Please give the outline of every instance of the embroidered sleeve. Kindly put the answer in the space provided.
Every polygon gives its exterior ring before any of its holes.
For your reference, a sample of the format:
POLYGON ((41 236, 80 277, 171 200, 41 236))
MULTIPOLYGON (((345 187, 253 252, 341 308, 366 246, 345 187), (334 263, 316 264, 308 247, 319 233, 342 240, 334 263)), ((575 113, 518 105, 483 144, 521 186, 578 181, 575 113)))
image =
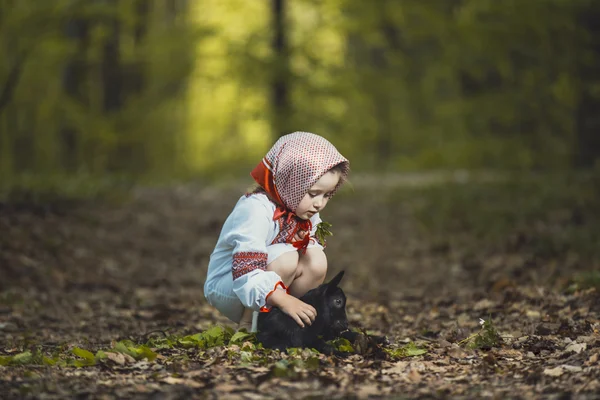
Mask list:
POLYGON ((233 279, 235 280, 244 275, 252 271, 257 269, 266 270, 267 260, 267 253, 262 252, 258 251, 249 251, 247 252, 238 252, 233 255, 233 263, 232 267, 233 279))
POLYGON ((233 249, 232 273, 233 279, 233 290, 244 306, 258 311, 262 307, 266 305, 266 297, 281 280, 280 276, 272 271, 266 271, 267 263, 267 239, 273 226, 272 213, 262 202, 259 196, 250 196, 237 204, 231 216, 231 227, 226 239, 233 249))
POLYGON ((230 216, 229 230, 225 239, 232 248, 233 257, 232 266, 232 273, 234 281, 251 272, 257 270, 266 270, 267 260, 266 238, 268 237, 272 223, 269 219, 269 215, 268 211, 260 201, 253 196, 251 196, 240 201, 230 216))

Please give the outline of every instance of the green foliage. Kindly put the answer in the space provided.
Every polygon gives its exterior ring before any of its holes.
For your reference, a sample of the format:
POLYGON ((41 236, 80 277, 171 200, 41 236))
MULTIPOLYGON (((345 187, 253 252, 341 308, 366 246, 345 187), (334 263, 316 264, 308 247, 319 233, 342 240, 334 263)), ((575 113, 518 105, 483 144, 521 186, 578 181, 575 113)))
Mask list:
POLYGON ((202 332, 192 335, 188 335, 183 337, 169 336, 157 339, 152 339, 148 342, 148 346, 159 348, 175 348, 179 347, 186 348, 191 348, 206 349, 227 344, 238 344, 248 340, 255 340, 255 334, 248 333, 244 331, 235 332, 229 327, 214 326, 202 332))
POLYGON ((8 366, 31 365, 44 365, 48 366, 61 365, 65 365, 64 361, 60 360, 58 355, 51 357, 46 356, 38 350, 32 351, 26 351, 16 354, 12 356, 0 356, 0 366, 8 366))
POLYGON ((88 367, 97 365, 100 361, 109 358, 109 354, 123 354, 128 356, 135 360, 139 360, 146 359, 151 362, 155 360, 157 355, 150 347, 143 345, 138 345, 128 340, 116 342, 113 348, 102 350, 98 350, 95 354, 88 350, 77 347, 75 347, 68 353, 59 353, 49 356, 40 350, 22 352, 12 356, 0 356, 0 366, 34 365, 57 366, 88 367), (71 355, 77 358, 68 357, 71 355))
POLYGON ((78 367, 83 367, 92 366, 96 365, 97 361, 101 356, 103 354, 97 354, 96 356, 92 353, 90 351, 76 347, 72 351, 73 354, 82 359, 76 359, 71 361, 71 365, 78 367))
POLYGON ((15 203, 45 204, 62 203, 70 201, 81 201, 94 199, 99 200, 120 202, 129 198, 131 189, 134 181, 133 177, 120 177, 115 175, 93 176, 86 174, 78 174, 72 175, 61 173, 57 174, 22 174, 0 181, 0 201, 15 203))
POLYGON ((391 357, 396 359, 423 355, 427 353, 427 349, 418 347, 415 343, 410 342, 405 345, 401 347, 395 348, 388 348, 384 349, 385 352, 388 353, 391 357))
POLYGON ((578 290, 582 290, 594 288, 600 292, 600 271, 596 270, 591 270, 593 271, 588 271, 579 273, 574 276, 571 284, 567 289, 567 291, 572 293, 578 290))
POLYGON ((333 234, 330 229, 333 225, 327 222, 323 221, 317 225, 316 233, 315 234, 317 238, 317 239, 322 246, 326 246, 326 238, 329 236, 333 236, 333 234))
POLYGON ((255 341, 256 337, 255 333, 250 333, 244 330, 239 330, 231 336, 230 341, 229 339, 229 344, 241 344, 246 341, 255 341))
POLYGON ((0 366, 16 365, 25 364, 29 363, 31 361, 32 357, 32 353, 28 351, 12 356, 0 356, 0 366))
MULTIPOLYGON (((124 340, 126 341, 117 342, 114 348, 110 350, 116 352, 129 355, 130 356, 137 360, 147 359, 149 361, 154 361, 157 356, 157 354, 153 351, 146 345, 137 345, 132 342, 128 340, 124 340)), ((102 354, 99 355, 102 356, 102 354)))
POLYGON ((453 182, 408 190, 402 188, 395 191, 389 199, 392 204, 405 204, 418 221, 422 232, 450 245, 478 248, 484 246, 505 251, 515 246, 526 246, 528 251, 540 258, 552 258, 558 253, 566 253, 569 249, 585 259, 599 256, 597 225, 600 221, 600 205, 599 186, 592 175, 567 173, 511 176, 492 176, 482 182, 475 175, 463 183, 453 182))
POLYGON ((499 345, 501 342, 501 338, 496 329, 491 319, 486 320, 480 319, 480 323, 481 327, 480 331, 476 333, 471 335, 457 344, 464 345, 472 349, 477 349, 488 350, 493 347, 499 345))
POLYGON ((276 362, 273 366, 271 372, 275 377, 290 378, 297 378, 303 370, 313 370, 318 368, 320 364, 319 358, 315 357, 311 357, 305 360, 299 358, 291 359, 283 359, 276 362))
POLYGON ((344 338, 337 338, 333 340, 328 342, 331 345, 337 350, 341 352, 345 352, 352 353, 354 352, 354 349, 350 341, 344 338))
POLYGON ((293 126, 323 134, 333 141, 358 169, 489 168, 568 168, 581 156, 581 145, 598 143, 586 136, 586 122, 594 126, 592 107, 599 101, 600 61, 597 51, 597 28, 584 22, 587 16, 593 22, 600 14, 600 5, 587 0, 505 1, 470 0, 456 1, 384 1, 334 0, 326 2, 285 2, 290 20, 290 57, 283 64, 270 46, 268 8, 253 5, 239 11, 262 16, 243 25, 241 33, 232 38, 228 28, 237 15, 223 11, 215 29, 221 45, 230 50, 219 55, 223 65, 235 65, 234 71, 224 68, 201 78, 205 88, 215 80, 221 80, 210 93, 202 91, 203 98, 210 99, 216 94, 231 93, 230 102, 221 103, 207 125, 203 119, 195 124, 205 128, 204 135, 214 135, 213 145, 205 148, 205 157, 220 157, 232 164, 256 159, 256 153, 235 152, 241 146, 229 143, 241 142, 247 131, 271 133, 270 138, 252 141, 264 147, 283 132, 277 130, 279 116, 270 114, 278 106, 270 102, 274 78, 284 69, 288 69, 286 84, 293 112, 286 116, 293 126), (226 141, 224 148, 235 154, 226 156, 214 151, 220 141, 226 141))
POLYGON ((185 96, 184 85, 192 70, 195 46, 206 32, 192 25, 184 9, 169 8, 165 0, 141 3, 129 0, 114 2, 58 0, 41 4, 34 0, 24 0, 3 8, 0 17, 0 39, 2 64, 0 68, 0 181, 18 184, 12 178, 25 174, 43 177, 62 175, 71 176, 85 174, 97 177, 102 175, 161 176, 172 174, 182 169, 183 164, 177 157, 184 134, 185 114, 181 112, 185 96))
POLYGON ((58 182, 80 175, 172 178, 197 174, 219 178, 253 166, 279 132, 280 123, 319 133, 332 140, 357 169, 396 170, 439 168, 566 168, 576 165, 591 166, 598 154, 594 120, 600 99, 600 59, 595 21, 600 15, 599 3, 587 0, 505 1, 474 0, 454 1, 385 1, 333 0, 326 2, 284 2, 290 23, 285 25, 289 56, 284 58, 273 49, 269 4, 235 0, 191 2, 175 11, 169 0, 102 2, 60 0, 45 2, 23 0, 2 8, 0 23, 0 139, 0 181, 20 197, 49 192, 40 183, 20 184, 21 175, 34 175, 42 182, 58 177, 58 182), (272 97, 276 78, 287 88, 288 110, 280 115, 272 97))

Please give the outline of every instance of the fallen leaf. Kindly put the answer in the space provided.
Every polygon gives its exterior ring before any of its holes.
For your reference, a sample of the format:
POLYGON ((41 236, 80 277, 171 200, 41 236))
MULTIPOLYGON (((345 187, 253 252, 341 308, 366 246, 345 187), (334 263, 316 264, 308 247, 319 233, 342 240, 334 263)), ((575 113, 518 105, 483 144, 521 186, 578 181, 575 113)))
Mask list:
POLYGON ((562 368, 569 372, 580 372, 583 370, 582 367, 578 366, 564 365, 562 365, 562 368))
POLYGON ((557 366, 559 367, 543 369, 545 370, 542 372, 546 375, 553 377, 560 377, 564 372, 562 366, 557 366))
POLYGON ((415 369, 411 369, 407 375, 408 380, 413 383, 417 383, 417 384, 421 382, 422 378, 421 374, 416 370, 415 369))
POLYGON ((126 361, 124 355, 125 354, 113 352, 105 352, 107 358, 112 361, 119 365, 124 365, 126 361))
POLYGON ((383 370, 382 373, 385 374, 402 374, 405 372, 408 365, 408 362, 404 361, 399 361, 395 363, 394 363, 392 367, 388 369, 383 370))
POLYGON ((492 308, 496 305, 496 303, 488 299, 482 299, 473 305, 473 309, 476 311, 486 310, 492 308))
POLYGON ((568 345, 565 350, 579 354, 580 353, 587 348, 587 344, 585 343, 572 343, 568 345))
POLYGON ((171 376, 164 378, 161 382, 171 385, 182 385, 193 388, 199 388, 204 386, 202 383, 189 379, 176 378, 171 376))

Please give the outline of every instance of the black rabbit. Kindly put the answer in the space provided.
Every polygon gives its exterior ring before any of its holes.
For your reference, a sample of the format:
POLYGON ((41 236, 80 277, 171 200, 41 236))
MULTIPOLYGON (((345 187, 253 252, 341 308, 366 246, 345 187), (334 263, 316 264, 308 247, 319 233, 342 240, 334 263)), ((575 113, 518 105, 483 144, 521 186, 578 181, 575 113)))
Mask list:
POLYGON ((334 347, 325 342, 341 336, 353 341, 358 333, 348 330, 348 322, 345 309, 346 303, 346 297, 343 291, 338 285, 344 274, 343 270, 329 282, 307 292, 300 300, 313 306, 317 310, 317 315, 313 323, 302 328, 297 322, 278 308, 274 307, 268 312, 259 313, 257 324, 258 333, 257 337, 264 347, 282 350, 292 347, 303 347, 314 348, 325 354, 339 354, 334 347))

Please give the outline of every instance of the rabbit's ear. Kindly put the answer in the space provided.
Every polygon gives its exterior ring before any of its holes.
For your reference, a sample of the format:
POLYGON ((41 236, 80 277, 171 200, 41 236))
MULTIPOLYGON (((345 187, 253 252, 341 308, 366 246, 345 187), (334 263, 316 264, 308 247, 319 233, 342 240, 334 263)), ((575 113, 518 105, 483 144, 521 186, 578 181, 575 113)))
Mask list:
POLYGON ((327 285, 327 291, 335 289, 339 284, 344 274, 344 272, 342 269, 327 285))

